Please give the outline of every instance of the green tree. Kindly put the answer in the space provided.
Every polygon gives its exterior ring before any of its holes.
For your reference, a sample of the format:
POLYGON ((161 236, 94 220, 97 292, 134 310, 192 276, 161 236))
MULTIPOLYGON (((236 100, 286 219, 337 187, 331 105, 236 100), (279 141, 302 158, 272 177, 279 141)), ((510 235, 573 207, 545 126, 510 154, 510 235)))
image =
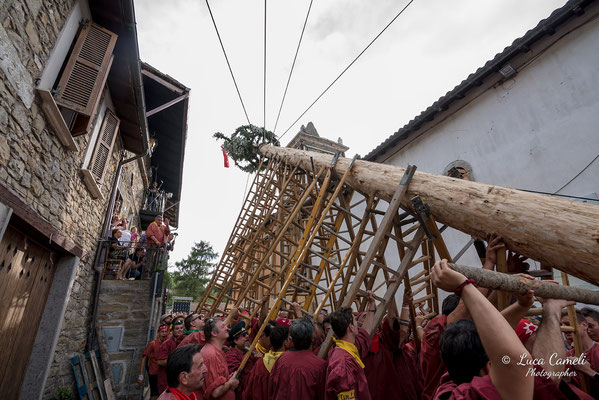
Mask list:
POLYGON ((213 262, 218 256, 209 243, 204 241, 201 241, 193 246, 187 258, 175 263, 174 270, 169 274, 172 281, 172 286, 169 297, 172 296, 193 297, 195 301, 199 301, 204 292, 206 283, 208 282, 215 266, 213 262))
POLYGON ((253 125, 243 125, 236 129, 230 138, 219 132, 215 133, 213 137, 224 141, 223 146, 224 150, 233 160, 236 166, 242 170, 251 173, 255 172, 259 164, 259 157, 258 152, 260 144, 271 144, 277 146, 281 146, 274 133, 263 128, 257 127, 253 125))

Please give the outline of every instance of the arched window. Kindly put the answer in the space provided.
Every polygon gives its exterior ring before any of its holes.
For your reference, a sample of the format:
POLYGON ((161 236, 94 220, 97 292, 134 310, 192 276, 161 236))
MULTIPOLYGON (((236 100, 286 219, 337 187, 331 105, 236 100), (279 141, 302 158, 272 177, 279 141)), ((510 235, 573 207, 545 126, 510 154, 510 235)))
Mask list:
POLYGON ((449 176, 454 178, 463 179, 471 181, 475 181, 473 174, 472 167, 467 161, 461 160, 456 160, 447 165, 443 171, 443 175, 449 176))

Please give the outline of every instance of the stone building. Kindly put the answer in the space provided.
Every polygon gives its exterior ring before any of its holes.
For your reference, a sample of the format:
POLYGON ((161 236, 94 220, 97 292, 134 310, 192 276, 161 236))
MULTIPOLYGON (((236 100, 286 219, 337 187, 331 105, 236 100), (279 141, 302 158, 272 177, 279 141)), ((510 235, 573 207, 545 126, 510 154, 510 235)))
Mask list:
MULTIPOLYGON (((0 314, 2 361, 0 368, 0 393, 11 393, 22 399, 53 398, 57 388, 64 387, 76 395, 75 379, 70 357, 99 346, 95 333, 102 282, 102 250, 112 214, 117 212, 129 219, 130 226, 144 227, 139 213, 144 207, 145 190, 152 180, 164 180, 165 197, 164 208, 171 217, 171 225, 177 227, 189 89, 139 60, 133 1, 39 0, 0 1, 0 314), (167 170, 158 172, 156 165, 168 166, 167 170)), ((150 315, 147 309, 145 324, 150 324, 150 315)))

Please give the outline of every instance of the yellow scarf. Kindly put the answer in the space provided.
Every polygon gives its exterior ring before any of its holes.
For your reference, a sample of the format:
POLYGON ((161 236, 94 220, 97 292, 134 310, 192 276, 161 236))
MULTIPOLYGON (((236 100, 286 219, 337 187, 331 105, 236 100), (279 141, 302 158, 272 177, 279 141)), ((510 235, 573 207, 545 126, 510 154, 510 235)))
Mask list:
POLYGON ((357 349, 355 345, 346 341, 342 340, 338 340, 333 337, 334 343, 335 341, 336 346, 348 352, 356 361, 359 364, 361 368, 365 368, 365 366, 360 357, 357 349))
POLYGON ((270 373, 276 361, 283 353, 282 351, 280 352, 275 352, 271 350, 264 355, 263 361, 265 366, 269 373, 270 373))
POLYGON ((265 354, 268 352, 268 349, 264 347, 259 343, 257 343, 256 346, 256 350, 260 352, 260 353, 264 355, 265 354))

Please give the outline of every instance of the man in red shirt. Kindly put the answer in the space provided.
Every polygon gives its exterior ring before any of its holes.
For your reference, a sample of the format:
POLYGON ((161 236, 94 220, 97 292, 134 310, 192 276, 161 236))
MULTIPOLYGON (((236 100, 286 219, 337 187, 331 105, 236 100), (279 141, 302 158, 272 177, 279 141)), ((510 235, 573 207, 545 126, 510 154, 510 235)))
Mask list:
POLYGON ((158 380, 158 389, 161 394, 167 388, 166 369, 168 356, 176 349, 178 345, 184 338, 184 325, 182 320, 175 320, 172 333, 160 346, 157 356, 157 363, 159 367, 158 380))
POLYGON ((195 345, 189 345, 175 350, 169 355, 166 368, 168 386, 158 399, 161 400, 197 400, 194 391, 201 387, 204 381, 206 372, 206 367, 201 356, 199 346, 195 345))
POLYGON ((239 384, 239 380, 233 374, 229 374, 228 368, 223 347, 229 336, 229 329, 222 319, 209 318, 205 320, 204 335, 206 339, 206 343, 202 348, 201 353, 207 368, 207 372, 204 384, 196 394, 202 399, 217 398, 224 400, 235 400, 235 390, 239 384))
POLYGON ((160 393, 158 390, 158 379, 159 367, 157 363, 157 357, 160 346, 167 338, 169 331, 169 327, 166 325, 161 325, 158 330, 157 338, 153 341, 149 342, 144 351, 140 369, 140 373, 138 379, 138 385, 142 386, 144 378, 144 369, 147 361, 148 365, 148 376, 150 387, 150 399, 154 400, 158 397, 160 393))
POLYGON ((275 363, 271 371, 268 387, 268 400, 311 400, 324 398, 324 388, 326 373, 326 362, 313 354, 310 350, 314 334, 314 326, 312 320, 308 318, 300 318, 293 321, 290 328, 290 335, 293 342, 293 348, 283 353, 275 363))
POLYGON ((271 372, 275 363, 287 348, 289 329, 286 325, 273 325, 270 330, 269 337, 271 349, 265 353, 263 358, 258 358, 250 372, 248 380, 251 384, 245 387, 243 393, 243 400, 259 400, 268 399, 268 384, 271 372))
MULTIPOLYGON (((238 369, 246 354, 248 349, 249 339, 249 335, 245 328, 245 321, 240 321, 231 328, 228 340, 231 346, 231 347, 226 353, 226 359, 229 373, 235 373, 238 369)), ((251 370, 256 359, 252 354, 238 377, 240 383, 236 390, 236 398, 240 400, 244 389, 249 384, 248 380, 251 370)))
POLYGON ((167 241, 169 233, 170 235, 169 220, 164 218, 164 226, 163 223, 163 218, 161 215, 157 215, 154 221, 150 224, 146 230, 146 239, 149 247, 162 247, 167 241))
POLYGON ((205 320, 201 314, 193 313, 185 318, 185 330, 186 336, 181 342, 178 347, 181 347, 190 344, 196 344, 202 347, 205 343, 205 339, 203 329, 205 324, 205 320))
POLYGON ((366 312, 361 329, 359 327, 350 307, 344 307, 330 314, 329 318, 331 326, 335 335, 338 339, 334 339, 336 347, 329 353, 326 377, 326 398, 331 400, 344 399, 371 400, 371 398, 364 370, 365 366, 361 359, 367 356, 371 346, 371 339, 368 332, 371 328, 376 305, 372 292, 370 292, 366 312))
MULTIPOLYGON (((442 357, 448 372, 443 378, 435 394, 435 399, 465 398, 470 399, 531 399, 533 395, 534 381, 533 375, 528 373, 527 361, 532 362, 532 357, 519 339, 511 325, 477 288, 474 281, 451 269, 445 259, 436 263, 432 272, 433 283, 439 288, 460 296, 473 321, 462 319, 446 328, 440 341, 442 357)), ((554 303, 546 302, 548 308, 554 303)))

